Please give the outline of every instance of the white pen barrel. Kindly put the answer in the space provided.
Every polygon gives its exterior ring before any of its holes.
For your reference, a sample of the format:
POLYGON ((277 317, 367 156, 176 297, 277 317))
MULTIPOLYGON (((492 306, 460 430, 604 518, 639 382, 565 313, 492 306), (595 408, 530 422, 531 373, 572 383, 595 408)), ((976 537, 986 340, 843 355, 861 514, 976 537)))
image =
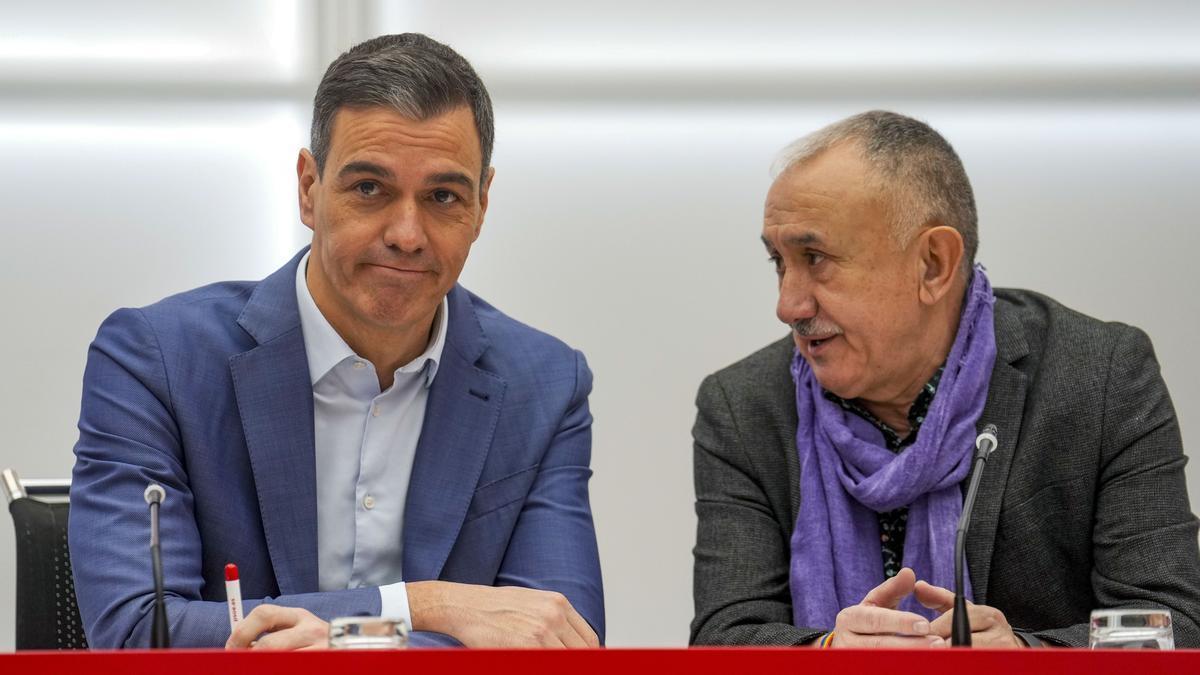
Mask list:
POLYGON ((235 628, 237 623, 243 618, 242 609, 242 602, 240 588, 240 580, 235 579, 226 581, 227 604, 231 631, 235 628))

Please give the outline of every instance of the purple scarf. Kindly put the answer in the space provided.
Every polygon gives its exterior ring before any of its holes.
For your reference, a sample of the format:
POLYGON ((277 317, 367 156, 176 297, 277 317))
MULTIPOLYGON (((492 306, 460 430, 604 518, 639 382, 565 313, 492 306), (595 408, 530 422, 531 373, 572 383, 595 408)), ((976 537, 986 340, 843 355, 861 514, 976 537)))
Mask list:
MULTIPOLYGON (((915 570, 917 578, 945 588, 953 588, 955 530, 963 507, 960 485, 969 472, 976 431, 975 426, 981 416, 996 355, 992 289, 982 267, 977 265, 966 297, 956 337, 930 409, 914 443, 896 455, 885 447, 881 432, 865 420, 824 397, 822 388, 798 350, 791 368, 796 387, 801 504, 791 542, 790 582, 795 626, 831 628, 840 609, 859 603, 868 592, 884 580, 878 514, 905 506, 909 507, 902 564, 915 570)), ((909 595, 899 607, 933 619, 937 612, 925 608, 909 595)), ((971 598, 969 578, 964 592, 971 598)))

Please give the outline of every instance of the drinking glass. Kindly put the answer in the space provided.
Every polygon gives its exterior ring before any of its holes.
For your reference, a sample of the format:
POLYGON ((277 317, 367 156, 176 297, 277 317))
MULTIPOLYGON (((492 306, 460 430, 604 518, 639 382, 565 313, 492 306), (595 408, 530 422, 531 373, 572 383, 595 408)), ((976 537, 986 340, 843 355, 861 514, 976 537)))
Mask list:
POLYGON ((403 619, 380 617, 357 616, 337 618, 329 623, 329 647, 336 649, 400 649, 407 646, 408 638, 408 627, 403 619))
POLYGON ((1169 610, 1161 609, 1105 609, 1092 611, 1090 620, 1089 647, 1096 649, 1174 649, 1174 643, 1171 616, 1169 610))

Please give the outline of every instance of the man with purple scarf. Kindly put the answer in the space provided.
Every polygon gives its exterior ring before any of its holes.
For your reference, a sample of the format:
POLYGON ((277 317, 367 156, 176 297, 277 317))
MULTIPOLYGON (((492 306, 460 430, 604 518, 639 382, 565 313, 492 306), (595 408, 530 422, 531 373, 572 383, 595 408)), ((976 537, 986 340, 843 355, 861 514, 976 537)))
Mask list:
POLYGON ((828 126, 784 149, 766 203, 762 238, 779 280, 778 318, 791 328, 791 335, 708 377, 700 388, 695 429, 696 543, 692 643, 905 648, 943 647, 949 643, 953 603, 954 541, 978 430, 990 423, 999 428, 999 443, 984 469, 966 546, 972 644, 983 648, 1087 644, 1087 617, 1094 608, 1157 607, 1171 610, 1177 646, 1200 647, 1200 560, 1197 519, 1189 509, 1179 426, 1148 337, 1137 328, 1088 318, 1032 291, 992 288, 983 267, 973 263, 979 239, 973 193, 960 159, 942 136, 919 120, 874 110, 828 126))

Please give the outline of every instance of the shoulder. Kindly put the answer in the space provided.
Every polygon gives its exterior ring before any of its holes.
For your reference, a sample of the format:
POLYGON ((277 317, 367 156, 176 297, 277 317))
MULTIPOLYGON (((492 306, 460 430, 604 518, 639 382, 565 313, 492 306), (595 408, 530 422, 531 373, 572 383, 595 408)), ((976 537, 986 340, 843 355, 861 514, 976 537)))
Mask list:
POLYGON ((237 319, 258 282, 232 281, 212 284, 170 296, 152 304, 143 307, 118 309, 103 322, 97 335, 96 342, 123 341, 133 339, 139 342, 152 341, 159 351, 170 351, 174 348, 188 349, 207 342, 234 343, 240 346, 249 338, 237 324, 237 319))
POLYGON ((480 332, 487 339, 488 347, 480 360, 480 365, 512 382, 530 380, 544 383, 548 379, 556 380, 569 377, 573 383, 580 373, 591 378, 582 353, 558 338, 509 316, 479 296, 463 288, 463 296, 469 302, 480 332))
MULTIPOLYGON (((1145 411, 1135 412, 1129 407, 1169 401, 1150 339, 1141 329, 1118 322, 1102 321, 1066 307, 1044 295, 1024 290, 998 289, 995 320, 999 361, 1007 362, 1024 376, 1026 383, 1024 435, 1027 427, 1031 438, 1073 438, 1079 448, 1101 447, 1102 438, 1090 443, 1083 441, 1111 420, 1147 420, 1145 411)), ((1173 413, 1164 413, 1154 419, 1173 417, 1173 413)), ((1060 455, 1070 450, 1060 449, 1054 453, 1060 455)))
POLYGON ((996 324, 997 342, 1003 356, 1006 348, 1011 348, 1014 343, 1020 343, 1030 358, 1047 366, 1058 365, 1069 369, 1089 364, 1108 363, 1128 346, 1139 345, 1149 348, 1149 339, 1141 329, 1119 322, 1100 320, 1070 308, 1043 294, 1023 289, 998 288, 996 292, 996 324))
POLYGON ((748 417, 753 418, 766 414, 779 413, 785 416, 794 417, 794 407, 791 403, 794 391, 790 367, 794 352, 794 342, 790 334, 711 374, 703 380, 697 398, 697 406, 703 408, 714 405, 726 405, 735 418, 748 417))

